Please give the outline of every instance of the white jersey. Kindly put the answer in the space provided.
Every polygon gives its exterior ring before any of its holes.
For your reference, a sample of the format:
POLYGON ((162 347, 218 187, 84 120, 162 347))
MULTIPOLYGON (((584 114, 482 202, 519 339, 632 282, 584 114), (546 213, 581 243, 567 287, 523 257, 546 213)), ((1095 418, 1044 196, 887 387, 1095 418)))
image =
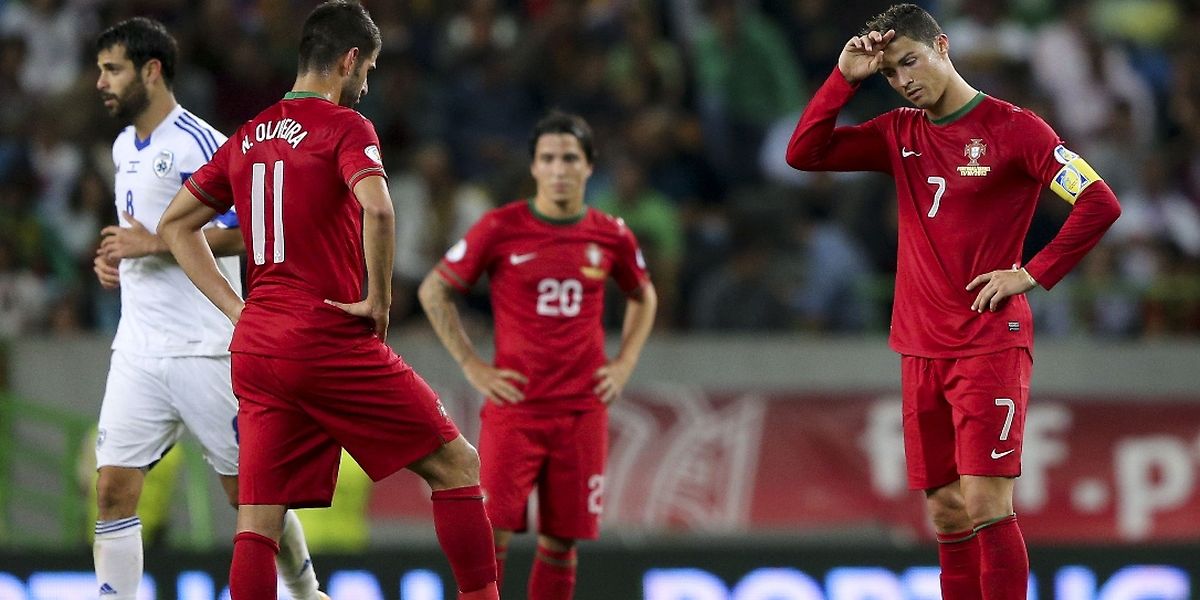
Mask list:
MULTIPOLYGON (((121 316, 112 348, 134 355, 161 357, 227 355, 233 328, 229 321, 192 283, 170 256, 149 256, 135 259, 123 259, 120 264, 121 316)), ((115 169, 115 204, 118 212, 128 212, 151 232, 155 232, 166 208, 187 178, 209 160, 226 138, 202 120, 177 105, 146 140, 139 140, 132 124, 119 134, 112 147, 115 169)), ((240 295, 240 277, 237 257, 218 258, 218 267, 240 295)), ((231 212, 215 219, 209 226, 237 227, 236 215, 231 212)), ((120 223, 124 228, 130 226, 122 216, 120 223)))

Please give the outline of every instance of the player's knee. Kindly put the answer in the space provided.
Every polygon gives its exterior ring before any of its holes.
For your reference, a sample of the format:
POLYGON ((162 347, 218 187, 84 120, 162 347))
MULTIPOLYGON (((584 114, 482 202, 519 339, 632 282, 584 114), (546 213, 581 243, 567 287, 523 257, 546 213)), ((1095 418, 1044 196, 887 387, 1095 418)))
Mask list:
POLYGON ((928 515, 936 530, 940 532, 953 532, 964 531, 972 526, 970 514, 967 510, 967 506, 961 494, 941 493, 928 496, 926 502, 928 515))
POLYGON ((448 453, 446 465, 460 485, 474 485, 479 482, 480 462, 478 453, 474 447, 460 438, 457 442, 462 442, 448 444, 448 453))
POLYGON ((103 520, 133 516, 136 512, 139 492, 137 486, 123 479, 100 477, 97 482, 97 504, 99 516, 103 520))

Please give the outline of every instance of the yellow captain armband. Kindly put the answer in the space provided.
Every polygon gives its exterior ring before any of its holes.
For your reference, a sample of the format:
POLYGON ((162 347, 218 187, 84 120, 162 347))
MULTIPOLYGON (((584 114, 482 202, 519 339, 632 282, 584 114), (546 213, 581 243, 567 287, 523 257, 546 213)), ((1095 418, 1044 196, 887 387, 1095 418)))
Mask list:
POLYGON ((1063 165, 1050 181, 1050 189, 1070 204, 1074 204, 1079 195, 1090 185, 1102 179, 1091 166, 1080 156, 1059 144, 1054 150, 1055 159, 1063 165))

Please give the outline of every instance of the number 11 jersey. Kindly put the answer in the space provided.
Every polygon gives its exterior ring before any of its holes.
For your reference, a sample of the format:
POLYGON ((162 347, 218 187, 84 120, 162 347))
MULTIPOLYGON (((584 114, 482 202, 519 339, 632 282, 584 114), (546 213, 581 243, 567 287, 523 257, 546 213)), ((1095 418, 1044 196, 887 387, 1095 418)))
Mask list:
POLYGON ((230 345, 231 351, 287 358, 315 358, 338 353, 368 341, 372 335, 371 320, 352 316, 323 302, 327 299, 348 303, 361 300, 365 277, 361 208, 352 191, 355 184, 368 176, 386 176, 382 165, 378 139, 372 123, 356 111, 335 104, 315 94, 294 91, 240 127, 205 166, 194 173, 185 185, 197 198, 220 213, 236 205, 248 254, 246 304, 230 345))
POLYGON ((605 282, 611 275, 624 293, 633 293, 649 279, 637 241, 623 221, 588 207, 578 219, 557 220, 538 214, 530 202, 516 201, 486 213, 445 255, 435 270, 446 282, 464 292, 484 273, 488 274, 495 325, 495 366, 520 372, 530 380, 523 388, 526 399, 515 407, 532 410, 582 410, 601 405, 593 390, 596 384, 595 371, 606 364, 602 321, 605 282))

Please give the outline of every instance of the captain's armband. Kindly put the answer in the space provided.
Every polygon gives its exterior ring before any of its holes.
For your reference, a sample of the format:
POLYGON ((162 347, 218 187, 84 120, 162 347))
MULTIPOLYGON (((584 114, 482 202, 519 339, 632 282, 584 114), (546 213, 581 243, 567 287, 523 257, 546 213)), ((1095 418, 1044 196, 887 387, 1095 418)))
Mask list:
POLYGON ((1062 145, 1058 145, 1054 150, 1054 157, 1062 166, 1050 181, 1050 189, 1069 204, 1074 204, 1079 195, 1090 185, 1102 179, 1096 172, 1082 157, 1067 149, 1062 145))

